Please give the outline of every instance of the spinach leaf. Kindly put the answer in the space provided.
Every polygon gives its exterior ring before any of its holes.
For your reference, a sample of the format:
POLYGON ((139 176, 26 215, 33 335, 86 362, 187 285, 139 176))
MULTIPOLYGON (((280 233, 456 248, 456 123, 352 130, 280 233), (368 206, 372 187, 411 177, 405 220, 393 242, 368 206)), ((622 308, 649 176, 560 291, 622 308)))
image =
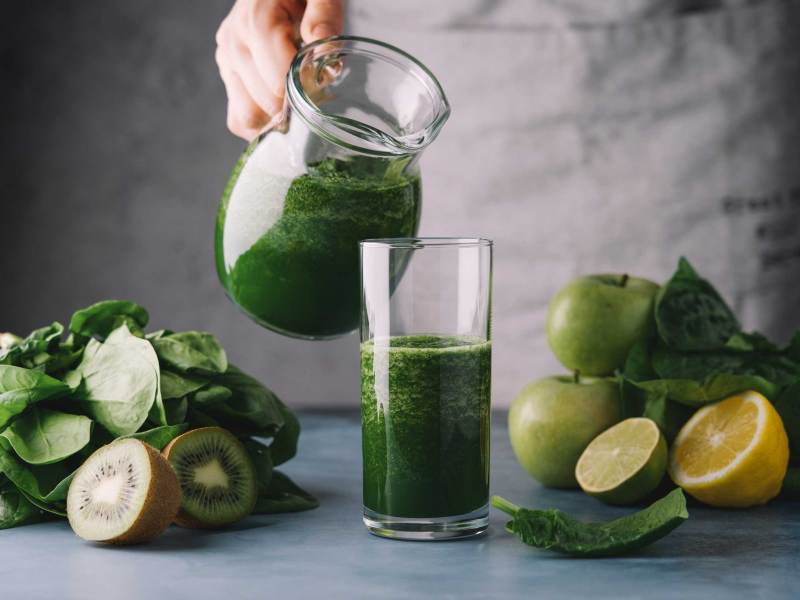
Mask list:
POLYGON ((0 354, 0 365, 9 365, 27 368, 33 368, 47 361, 50 351, 56 349, 63 332, 63 325, 54 321, 51 325, 34 330, 31 334, 0 354))
POLYGON ((110 333, 123 325, 127 326, 128 330, 139 337, 143 336, 143 329, 149 321, 149 315, 146 309, 134 302, 115 300, 105 300, 75 312, 70 320, 69 329, 77 335, 88 338, 96 337, 102 340, 108 337, 110 333))
POLYGON ((675 438, 680 430, 692 415, 694 410, 691 408, 673 401, 665 395, 657 395, 647 398, 644 404, 643 416, 652 420, 656 423, 664 435, 668 443, 671 443, 675 438))
POLYGON ((181 398, 171 398, 164 400, 164 404, 166 419, 168 424, 178 424, 186 422, 188 407, 188 400, 185 396, 181 398))
POLYGON ((679 487, 641 511, 609 522, 583 523, 557 509, 537 510, 521 508, 497 496, 492 497, 492 505, 514 517, 505 528, 528 545, 574 556, 590 557, 613 556, 632 552, 652 543, 668 534, 688 518, 685 498, 679 487))
POLYGON ((229 388, 220 385, 212 384, 195 392, 191 397, 191 401, 194 405, 203 410, 226 402, 232 397, 233 393, 229 388))
POLYGON ((685 258, 681 258, 676 272, 666 285, 661 288, 656 296, 655 313, 657 328, 660 338, 671 348, 682 351, 696 351, 717 349, 723 347, 730 337, 740 331, 740 325, 734 314, 722 298, 710 283, 700 277, 685 258))
POLYGON ((84 448, 90 441, 92 426, 92 420, 85 416, 38 408, 33 406, 0 434, 7 439, 11 446, 20 458, 29 464, 46 464, 60 461, 84 448))
POLYGON ((251 438, 244 438, 239 441, 241 441, 250 458, 256 473, 258 485, 259 495, 268 493, 270 483, 271 483, 273 471, 273 463, 270 454, 270 449, 265 445, 251 438))
POLYGON ((39 507, 59 515, 65 510, 66 490, 64 484, 64 480, 72 476, 74 470, 67 461, 45 465, 34 466, 25 464, 16 459, 10 451, 9 444, 4 438, 0 438, 0 471, 23 493, 39 507))
POLYGON ((628 354, 623 370, 624 377, 632 381, 641 381, 657 379, 658 375, 655 371, 652 364, 652 352, 653 342, 650 340, 640 340, 631 349, 628 354))
POLYGON ((208 384, 208 379, 161 370, 161 392, 166 420, 168 424, 183 423, 186 419, 188 404, 188 396, 204 387, 208 384))
POLYGON ((70 389, 66 384, 39 371, 6 365, 0 365, 0 428, 4 427, 11 418, 23 412, 28 406, 46 399, 70 393, 70 389))
POLYGON ((194 331, 189 331, 164 336, 150 340, 162 364, 174 368, 181 372, 192 371, 198 371, 202 373, 225 373, 228 365, 225 352, 215 337, 210 333, 194 331))
POLYGON ((153 404, 160 401, 158 360, 150 343, 131 334, 125 324, 111 333, 103 344, 93 339, 89 341, 78 369, 82 377, 82 383, 78 392, 92 417, 114 435, 121 436, 136 432, 145 421, 153 404))
POLYGON ((702 381, 714 375, 728 374, 757 376, 779 386, 786 385, 800 377, 800 365, 779 353, 752 352, 739 350, 727 350, 687 353, 675 351, 660 345, 652 354, 653 366, 660 377, 666 379, 690 379, 702 381))
POLYGON ((165 370, 161 370, 161 392, 164 399, 170 399, 181 398, 198 390, 208 384, 208 379, 197 376, 191 376, 184 374, 178 374, 165 370))
POLYGON ((273 464, 277 466, 286 462, 296 455, 300 429, 300 425, 298 420, 294 413, 288 409, 285 404, 276 397, 275 399, 284 421, 282 426, 274 437, 269 447, 273 464))
MULTIPOLYGON (((276 395, 255 379, 244 373, 231 364, 226 373, 215 377, 214 383, 230 389, 233 395, 227 402, 208 405, 198 406, 203 412, 224 427, 245 435, 268 437, 274 436, 284 424, 283 414, 276 395)), ((190 397, 190 405, 195 405, 190 397)))
POLYGON ((160 451, 173 439, 187 430, 189 426, 187 423, 180 423, 182 424, 162 426, 148 430, 134 433, 123 437, 139 439, 160 451))
POLYGON ((154 331, 145 335, 145 339, 151 341, 159 339, 163 337, 168 336, 174 334, 173 330, 165 329, 154 331))
POLYGON ((202 411, 195 408, 190 405, 187 410, 186 421, 188 422, 190 429, 193 429, 203 427, 223 427, 219 422, 202 411))
POLYGON ((292 512, 296 512, 313 509, 319 506, 318 500, 295 484, 285 475, 279 471, 273 471, 271 481, 267 490, 259 495, 253 514, 266 514, 292 512))
POLYGON ((800 364, 800 329, 793 336, 788 346, 784 349, 783 354, 788 358, 794 362, 800 364))
POLYGON ((800 462, 800 378, 798 380, 784 389, 780 394, 774 404, 775 408, 779 414, 786 430, 788 436, 792 463, 800 462))
POLYGON ((0 485, 0 529, 5 529, 40 522, 46 519, 46 516, 25 497, 10 481, 4 478, 0 485))
POLYGON ((694 380, 678 379, 664 379, 639 382, 634 384, 649 395, 662 395, 678 403, 691 407, 700 407, 723 399, 731 395, 748 390, 755 390, 770 398, 776 398, 778 387, 761 377, 754 375, 741 375, 723 373, 709 376, 702 384, 694 380))

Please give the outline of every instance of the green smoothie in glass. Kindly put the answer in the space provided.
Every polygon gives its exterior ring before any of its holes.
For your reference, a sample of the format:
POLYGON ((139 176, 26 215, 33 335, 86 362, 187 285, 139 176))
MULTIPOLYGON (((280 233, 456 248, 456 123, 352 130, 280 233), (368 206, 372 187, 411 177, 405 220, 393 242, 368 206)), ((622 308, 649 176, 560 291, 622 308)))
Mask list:
POLYGON ((491 342, 478 338, 459 336, 409 335, 367 341, 361 344, 361 392, 363 467, 363 495, 365 508, 381 516, 414 518, 443 517, 468 514, 485 506, 489 498, 489 454, 491 342))

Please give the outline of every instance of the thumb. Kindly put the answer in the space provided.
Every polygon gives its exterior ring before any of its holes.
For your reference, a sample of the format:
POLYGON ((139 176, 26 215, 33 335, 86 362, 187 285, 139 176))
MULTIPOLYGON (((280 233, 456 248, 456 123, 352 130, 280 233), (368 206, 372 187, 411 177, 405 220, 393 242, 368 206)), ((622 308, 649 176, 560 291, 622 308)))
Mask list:
POLYGON ((306 44, 316 40, 334 35, 338 35, 343 32, 344 22, 344 0, 308 0, 300 28, 301 37, 306 44))

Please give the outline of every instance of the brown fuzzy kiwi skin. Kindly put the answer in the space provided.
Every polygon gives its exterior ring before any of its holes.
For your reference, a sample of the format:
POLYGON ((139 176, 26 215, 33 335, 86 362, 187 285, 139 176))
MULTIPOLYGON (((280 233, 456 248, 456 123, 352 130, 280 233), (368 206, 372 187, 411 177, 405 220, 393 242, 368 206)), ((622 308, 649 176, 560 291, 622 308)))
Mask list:
POLYGON ((172 522, 179 509, 182 496, 177 476, 172 468, 163 456, 153 447, 143 442, 138 441, 146 448, 150 462, 151 476, 144 504, 139 517, 127 531, 113 539, 106 540, 105 543, 117 545, 130 545, 139 544, 149 541, 163 533, 172 522))
MULTIPOLYGON (((226 526, 230 524, 212 524, 206 523, 194 517, 180 507, 174 519, 174 524, 182 527, 196 529, 218 529, 226 526)), ((207 431, 211 430, 221 432, 228 436, 238 444, 242 444, 231 432, 219 427, 204 427, 188 431, 178 436, 168 443, 162 451, 163 456, 167 461, 174 445, 185 436, 188 436, 198 431, 207 431)), ((254 497, 253 504, 247 512, 250 514, 255 507, 257 497, 254 497)), ((254 477, 256 477, 255 471, 251 465, 249 465, 254 477)))

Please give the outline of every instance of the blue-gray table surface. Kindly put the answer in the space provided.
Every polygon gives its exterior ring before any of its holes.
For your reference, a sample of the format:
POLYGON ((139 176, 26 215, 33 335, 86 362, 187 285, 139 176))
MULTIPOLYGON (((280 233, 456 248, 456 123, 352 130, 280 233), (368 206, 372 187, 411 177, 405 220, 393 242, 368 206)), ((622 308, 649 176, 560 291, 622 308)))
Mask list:
MULTIPOLYGON (((526 547, 503 530, 504 516, 493 510, 489 532, 480 538, 449 542, 401 542, 368 535, 361 522, 360 425, 356 414, 303 414, 300 453, 284 470, 321 499, 321 508, 305 513, 250 517, 233 528, 219 531, 193 531, 173 527, 150 545, 115 549, 82 542, 73 535, 66 522, 54 522, 0 531, 0 592, 4 598, 114 598, 230 598, 524 598, 799 598, 800 504, 778 500, 767 506, 740 512, 690 506, 690 519, 666 538, 633 556, 608 559, 572 559, 526 547)), ((631 510, 607 507, 577 491, 547 490, 530 479, 515 461, 508 440, 504 413, 494 414, 492 449, 492 491, 520 504, 544 508, 557 507, 587 520, 614 518, 631 510)))

